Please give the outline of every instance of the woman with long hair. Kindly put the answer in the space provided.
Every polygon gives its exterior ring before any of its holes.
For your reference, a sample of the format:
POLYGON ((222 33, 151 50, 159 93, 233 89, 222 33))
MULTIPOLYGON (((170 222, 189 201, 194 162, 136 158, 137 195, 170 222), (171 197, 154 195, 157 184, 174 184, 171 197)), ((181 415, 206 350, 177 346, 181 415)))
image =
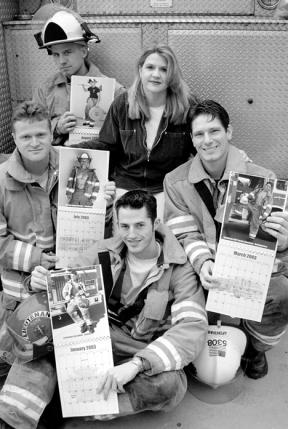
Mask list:
POLYGON ((158 214, 163 217, 164 198, 163 193, 163 179, 166 174, 187 160, 191 154, 196 154, 192 143, 189 116, 189 111, 195 100, 183 78, 176 56, 170 47, 166 45, 156 45, 144 51, 137 63, 137 71, 135 79, 128 91, 118 96, 111 105, 99 135, 99 139, 88 142, 82 146, 98 149, 109 150, 111 158, 110 171, 116 183, 118 197, 127 191, 138 188, 152 192, 158 200, 158 214))

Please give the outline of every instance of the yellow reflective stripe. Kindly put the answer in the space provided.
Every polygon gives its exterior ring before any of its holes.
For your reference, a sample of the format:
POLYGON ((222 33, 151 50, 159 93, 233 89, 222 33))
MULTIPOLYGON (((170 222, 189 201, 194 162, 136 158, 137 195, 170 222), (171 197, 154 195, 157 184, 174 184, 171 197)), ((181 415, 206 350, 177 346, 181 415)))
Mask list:
POLYGON ((178 321, 183 319, 186 318, 194 318, 198 320, 202 320, 206 321, 208 319, 202 313, 202 315, 198 312, 188 311, 185 311, 181 312, 175 316, 172 317, 172 324, 175 325, 178 321))
POLYGON ((19 261, 21 250, 22 243, 18 241, 18 242, 15 243, 13 258, 13 267, 15 267, 15 269, 19 268, 19 261))
MULTIPOLYGON (((29 245, 25 247, 27 248, 26 249, 24 253, 23 267, 23 271, 25 272, 29 272, 30 268, 30 263, 32 251, 32 247, 33 246, 29 245)), ((24 249, 24 246, 23 247, 24 249)))
POLYGON ((205 311, 204 310, 203 307, 199 304, 195 302, 187 301, 189 300, 186 300, 182 301, 180 303, 172 304, 171 309, 173 311, 177 311, 181 309, 181 308, 190 307, 196 309, 197 309, 201 312, 205 311))
POLYGON ((8 232, 13 235, 16 239, 29 243, 34 243, 35 241, 35 239, 36 233, 34 232, 27 234, 21 234, 17 231, 10 229, 8 232))
POLYGON ((181 224, 179 223, 189 222, 193 221, 194 224, 194 217, 191 215, 184 215, 182 216, 175 217, 171 219, 169 219, 166 223, 166 225, 170 227, 171 226, 181 224))
POLYGON ((182 360, 180 355, 175 347, 167 338, 161 337, 156 340, 157 344, 158 342, 162 344, 165 348, 167 348, 175 360, 175 369, 177 370, 181 368, 182 360))
POLYGON ((166 371, 168 371, 172 369, 171 363, 169 359, 162 349, 159 347, 154 343, 148 345, 147 348, 148 349, 152 351, 159 357, 163 364, 166 371))
POLYGON ((29 297, 30 295, 25 289, 22 283, 16 281, 4 279, 2 275, 2 281, 3 291, 9 295, 14 296, 12 297, 23 299, 29 297))
POLYGON ((35 409, 38 409, 43 410, 47 403, 34 394, 27 390, 12 384, 5 384, 2 389, 2 392, 6 393, 11 393, 19 395, 23 400, 23 404, 28 404, 30 403, 35 406, 35 409))
POLYGON ((0 397, 0 403, 1 401, 5 403, 9 406, 9 405, 17 409, 23 414, 27 416, 31 419, 36 422, 38 421, 42 413, 42 411, 38 413, 25 406, 20 402, 14 399, 3 394, 1 394, 0 397))

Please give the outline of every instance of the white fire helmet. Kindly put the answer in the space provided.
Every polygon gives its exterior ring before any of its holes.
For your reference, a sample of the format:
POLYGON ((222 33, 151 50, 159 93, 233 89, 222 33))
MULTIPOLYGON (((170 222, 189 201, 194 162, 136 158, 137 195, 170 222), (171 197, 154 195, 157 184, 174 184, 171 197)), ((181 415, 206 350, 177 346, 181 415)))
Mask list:
POLYGON ((47 293, 43 291, 34 294, 27 298, 21 303, 7 320, 7 326, 10 333, 14 340, 14 345, 13 353, 23 362, 27 362, 45 355, 53 350, 52 335, 51 323, 49 309, 47 293))
POLYGON ((77 158, 79 162, 82 160, 92 161, 91 160, 91 158, 88 153, 84 152, 80 154, 79 154, 77 158))
POLYGON ((247 340, 245 333, 236 327, 228 326, 224 326, 210 325, 208 329, 208 333, 205 345, 201 352, 193 363, 196 369, 196 378, 203 383, 215 388, 219 387, 232 381, 235 377, 241 362, 241 357, 245 351, 247 340))
POLYGON ((65 43, 83 43, 92 42, 96 43, 100 42, 99 36, 91 32, 86 22, 75 12, 69 9, 61 8, 62 9, 55 12, 46 22, 41 32, 34 35, 40 49, 47 48, 49 54, 50 52, 49 47, 53 45, 65 43))

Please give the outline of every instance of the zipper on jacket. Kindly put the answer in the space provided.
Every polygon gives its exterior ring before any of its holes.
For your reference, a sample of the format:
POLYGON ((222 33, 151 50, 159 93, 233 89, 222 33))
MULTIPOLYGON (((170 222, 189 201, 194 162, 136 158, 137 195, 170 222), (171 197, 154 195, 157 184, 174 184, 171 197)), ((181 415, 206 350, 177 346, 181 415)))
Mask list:
POLYGON ((151 161, 150 160, 151 149, 150 151, 150 149, 147 149, 147 162, 151 161))
MULTIPOLYGON (((162 131, 161 132, 156 142, 152 145, 151 149, 148 149, 147 144, 145 144, 145 139, 147 139, 147 134, 144 121, 142 118, 141 124, 143 128, 144 132, 144 137, 143 142, 142 142, 147 154, 147 158, 146 158, 148 163, 150 162, 150 158, 151 152, 152 151, 154 147, 156 147, 160 140, 164 132, 166 132, 168 125, 168 120, 166 117, 166 124, 162 131)), ((144 169, 143 175, 146 180, 147 174, 147 170, 145 167, 144 169)), ((162 119, 161 120, 162 122, 162 119)))
MULTIPOLYGON (((159 142, 160 141, 163 134, 164 132, 165 134, 168 127, 168 119, 166 116, 166 122, 165 126, 161 132, 158 138, 154 144, 152 146, 151 150, 155 147, 156 147, 159 142)), ((161 120, 162 122, 162 119, 161 120)))
MULTIPOLYGON (((58 176, 59 172, 58 169, 55 169, 48 179, 47 193, 50 195, 50 194, 54 188, 58 181, 58 176)), ((49 175, 49 172, 48 173, 49 175)))
MULTIPOLYGON (((163 134, 164 133, 165 133, 168 126, 168 122, 167 121, 166 126, 161 132, 155 144, 154 143, 151 149, 146 148, 148 147, 147 146, 146 144, 145 146, 147 153, 147 160, 148 164, 150 162, 150 158, 151 152, 152 151, 154 147, 156 147, 160 140, 163 134)), ((147 175, 147 171, 145 168, 144 170, 144 177, 145 179, 147 175)))

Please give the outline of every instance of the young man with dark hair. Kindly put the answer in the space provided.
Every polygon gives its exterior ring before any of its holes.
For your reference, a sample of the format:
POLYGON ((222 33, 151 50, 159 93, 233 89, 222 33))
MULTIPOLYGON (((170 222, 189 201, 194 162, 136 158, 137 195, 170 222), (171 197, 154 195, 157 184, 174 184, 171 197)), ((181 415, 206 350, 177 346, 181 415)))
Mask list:
MULTIPOLYGON (((113 285, 107 302, 115 366, 105 374, 102 383, 98 387, 98 391, 106 398, 111 390, 117 390, 118 394, 120 415, 133 414, 147 410, 169 410, 177 405, 185 395, 187 383, 183 368, 196 358, 204 345, 207 329, 207 320, 204 308, 204 295, 201 287, 198 283, 194 272, 182 248, 172 233, 156 217, 157 210, 155 197, 142 190, 126 192, 116 203, 116 208, 119 236, 99 242, 78 263, 83 266, 98 263, 98 251, 109 250, 113 275, 113 285)), ((32 284, 41 284, 47 271, 41 267, 37 267, 32 274, 32 284)))
MULTIPOLYGON (((232 129, 227 111, 219 104, 212 100, 206 100, 196 106, 192 113, 192 139, 197 152, 196 157, 176 169, 167 175, 164 181, 165 199, 165 218, 166 222, 181 243, 194 269, 199 276, 203 287, 208 290, 213 287, 217 287, 213 274, 213 267, 217 245, 219 228, 222 222, 225 199, 230 171, 269 178, 275 178, 274 173, 251 162, 246 161, 237 149, 230 144, 232 137, 232 129), (206 205, 208 199, 214 208, 216 213, 213 217, 206 205), (206 194, 201 199, 199 185, 206 188, 206 194)), ((273 274, 271 280, 263 315, 261 323, 243 319, 243 326, 249 341, 249 345, 246 352, 247 364, 246 372, 247 376, 255 379, 265 376, 268 371, 268 366, 265 352, 277 343, 285 330, 288 319, 288 286, 286 277, 287 273, 284 262, 280 262, 278 275, 273 274)), ((283 259, 284 252, 288 247, 288 212, 274 212, 266 219, 265 230, 270 234, 278 239, 278 257, 283 259)))
MULTIPOLYGON (((35 355, 33 346, 27 333, 27 339, 21 331, 18 338, 21 344, 21 357, 25 356, 24 362, 17 360, 15 343, 8 330, 7 323, 17 311, 19 306, 37 292, 47 288, 34 286, 30 281, 33 269, 38 266, 48 270, 53 268, 57 259, 55 253, 55 242, 58 183, 58 152, 51 146, 52 138, 51 125, 47 110, 42 106, 30 101, 17 105, 12 118, 12 131, 16 148, 8 160, 0 166, 0 261, 1 279, 3 290, 0 294, 0 362, 2 370, 5 362, 7 378, 0 392, 0 428, 11 427, 18 429, 36 429, 42 412, 51 399, 56 385, 56 376, 54 367, 46 356, 39 358, 35 355), (2 419, 11 426, 6 425, 2 419)), ((34 319, 27 319, 27 330, 32 336, 42 329, 34 319), (29 328, 29 322, 34 321, 29 328)), ((106 198, 114 197, 116 187, 112 181, 106 185, 106 198)))

